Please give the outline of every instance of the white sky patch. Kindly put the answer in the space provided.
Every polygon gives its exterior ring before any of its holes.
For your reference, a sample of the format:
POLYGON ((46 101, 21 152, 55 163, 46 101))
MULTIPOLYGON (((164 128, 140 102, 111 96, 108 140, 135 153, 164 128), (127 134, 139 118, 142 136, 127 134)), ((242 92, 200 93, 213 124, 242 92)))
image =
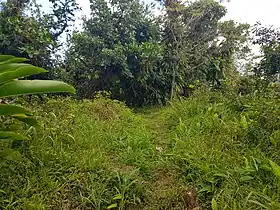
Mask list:
MULTIPOLYGON (((246 23, 253 25, 258 21, 265 25, 272 25, 276 27, 280 27, 280 11, 279 13, 280 5, 280 0, 230 0, 230 2, 224 1, 226 2, 222 4, 227 8, 228 12, 225 18, 226 20, 231 19, 237 22, 246 23)), ((77 12, 76 18, 80 20, 82 16, 90 17, 90 4, 89 0, 76 0, 82 9, 81 11, 77 12)), ((41 4, 44 11, 48 11, 51 4, 46 0, 37 0, 38 3, 41 4)), ((77 19, 76 26, 79 28, 81 28, 82 21, 77 19)), ((156 1, 152 0, 143 0, 145 3, 149 4, 156 1)), ((161 11, 157 10, 154 12, 158 13, 161 11)))
POLYGON ((232 19, 238 22, 244 23, 248 23, 252 25, 259 21, 260 22, 264 25, 272 25, 276 27, 280 27, 280 15, 279 11, 280 7, 280 0, 231 0, 230 2, 222 4, 225 5, 228 11, 227 15, 226 15, 225 19, 232 19))
MULTIPOLYGON (((254 25, 258 21, 265 25, 272 25, 276 27, 280 27, 280 11, 279 13, 280 5, 280 0, 230 0, 230 2, 224 1, 226 2, 222 4, 227 7, 228 13, 224 19, 227 20, 231 19, 241 23, 248 23, 254 25)), ((78 3, 82 9, 81 11, 77 12, 76 16, 77 22, 76 20, 75 26, 79 29, 81 29, 82 22, 81 19, 83 16, 90 17, 90 4, 89 0, 77 0, 77 4, 78 3)), ((45 0, 37 0, 38 3, 42 5, 43 10, 48 11, 50 7, 50 3, 45 0)), ((152 0, 142 0, 146 3, 149 4, 156 1, 152 0)), ((155 13, 160 13, 160 10, 155 10, 155 13)))

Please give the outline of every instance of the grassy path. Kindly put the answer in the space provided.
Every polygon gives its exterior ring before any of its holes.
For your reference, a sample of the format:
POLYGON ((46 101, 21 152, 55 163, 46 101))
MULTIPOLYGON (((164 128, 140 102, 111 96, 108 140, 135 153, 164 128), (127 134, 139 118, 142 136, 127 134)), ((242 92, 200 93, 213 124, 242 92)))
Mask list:
MULTIPOLYGON (((52 100, 43 106, 34 107, 38 112, 42 126, 34 132, 30 130, 30 141, 25 145, 5 149, 0 152, 1 162, 1 176, 0 209, 27 210, 39 210, 44 209, 61 210, 89 210, 93 209, 102 210, 113 204, 117 210, 176 210, 195 209, 196 187, 201 209, 211 209, 211 202, 213 198, 217 201, 218 209, 245 209, 252 210, 265 209, 280 210, 279 197, 276 178, 270 168, 267 158, 278 163, 279 151, 279 145, 275 140, 275 145, 268 144, 266 136, 260 136, 259 129, 276 139, 276 128, 278 115, 270 114, 277 110, 269 105, 254 106, 269 117, 267 124, 247 124, 253 121, 245 121, 244 113, 239 113, 221 99, 221 103, 209 103, 209 98, 204 96, 187 100, 182 103, 176 103, 171 107, 134 112, 121 103, 106 99, 79 102, 70 100, 52 100), (248 126, 259 135, 252 139, 248 132, 248 126), (241 125, 240 119, 246 122, 241 125), (259 145, 253 145, 257 140, 259 145)), ((258 118, 248 114, 248 119, 253 119, 257 122, 258 118)))
POLYGON ((140 115, 145 121, 145 123, 149 129, 153 136, 155 140, 155 142, 158 146, 159 147, 164 146, 164 145, 169 143, 170 141, 170 135, 167 124, 166 123, 166 119, 164 119, 163 112, 163 110, 157 109, 151 109, 153 110, 148 110, 144 113, 140 114, 140 115))
POLYGON ((153 164, 153 178, 150 180, 148 185, 152 186, 152 190, 149 205, 145 206, 144 209, 175 209, 182 210, 187 208, 186 205, 187 200, 186 196, 188 192, 188 187, 183 183, 182 176, 178 173, 178 169, 172 162, 169 157, 172 150, 172 137, 166 119, 165 113, 165 109, 159 109, 155 109, 147 110, 144 112, 138 114, 143 118, 148 129, 151 133, 153 137, 156 151, 156 160, 153 164))

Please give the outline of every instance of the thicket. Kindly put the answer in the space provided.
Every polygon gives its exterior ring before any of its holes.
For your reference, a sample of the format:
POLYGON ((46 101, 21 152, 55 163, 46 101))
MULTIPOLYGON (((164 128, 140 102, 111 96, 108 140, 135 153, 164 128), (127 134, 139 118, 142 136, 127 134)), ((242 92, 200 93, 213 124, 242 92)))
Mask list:
POLYGON ((83 18, 83 26, 82 30, 71 32, 75 13, 79 8, 74 0, 51 1, 52 7, 49 13, 43 13, 39 6, 28 0, 9 0, 5 3, 1 3, 0 16, 0 53, 28 58, 32 64, 45 68, 50 72, 43 77, 63 80, 74 85, 78 92, 77 98, 93 98, 97 91, 106 91, 110 93, 112 99, 120 100, 131 106, 140 106, 160 104, 165 104, 171 99, 191 95, 194 86, 205 84, 217 88, 221 87, 228 79, 233 78, 239 73, 249 72, 269 81, 276 81, 279 70, 279 33, 277 29, 257 25, 251 28, 248 24, 238 23, 231 20, 227 21, 221 20, 226 14, 226 8, 216 1, 203 0, 185 3, 176 0, 158 1, 163 14, 155 17, 152 6, 146 5, 137 0, 110 1, 98 0, 91 1, 91 16, 83 18), (238 61, 247 57, 252 44, 261 45, 262 53, 261 62, 244 63, 243 67, 237 66, 238 61), (63 41, 63 34, 68 34, 68 39, 63 41), (251 38, 250 31, 254 34, 251 38))

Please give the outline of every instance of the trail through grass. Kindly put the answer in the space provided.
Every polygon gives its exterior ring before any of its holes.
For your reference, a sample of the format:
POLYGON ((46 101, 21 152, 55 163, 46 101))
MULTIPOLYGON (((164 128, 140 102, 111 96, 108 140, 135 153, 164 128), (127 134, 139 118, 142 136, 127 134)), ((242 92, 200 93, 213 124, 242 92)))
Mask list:
POLYGON ((188 192, 188 187, 184 184, 181 176, 178 172, 177 167, 169 163, 168 159, 169 155, 170 135, 167 123, 165 117, 164 113, 166 109, 162 108, 155 108, 147 111, 138 113, 144 120, 148 130, 152 134, 154 141, 157 159, 153 166, 153 172, 152 179, 148 181, 148 185, 152 186, 151 189, 151 193, 149 205, 146 206, 146 209, 185 209, 187 205, 184 199, 184 195, 188 192))
MULTIPOLYGON (((42 105, 32 105, 32 109, 37 112, 41 125, 39 129, 30 128, 26 134, 31 138, 29 142, 1 142, 1 177, 0 205, 1 209, 108 209, 184 209, 241 209, 280 209, 278 167, 280 163, 279 144, 279 100, 275 98, 241 98, 238 102, 216 93, 203 93, 162 108, 144 110, 135 112, 119 102, 101 98, 93 101, 51 100, 42 105)), ((16 129, 21 132, 20 123, 16 129)))

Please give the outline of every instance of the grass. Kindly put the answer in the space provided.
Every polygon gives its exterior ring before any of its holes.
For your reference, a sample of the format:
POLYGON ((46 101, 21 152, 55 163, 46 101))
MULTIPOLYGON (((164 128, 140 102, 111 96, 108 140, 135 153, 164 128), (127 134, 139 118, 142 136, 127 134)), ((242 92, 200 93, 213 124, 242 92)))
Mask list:
POLYGON ((192 190, 198 197, 198 206, 202 209, 216 209, 280 209, 280 195, 279 176, 277 179, 277 167, 272 168, 270 160, 280 165, 280 145, 279 98, 270 96, 245 96, 238 98, 225 96, 220 93, 196 93, 193 97, 173 103, 167 107, 138 111, 131 110, 122 103, 102 98, 91 101, 77 101, 70 99, 49 100, 46 104, 32 106, 41 123, 41 128, 31 128, 25 133, 30 136, 30 141, 17 144, 6 142, 1 143, 1 172, 0 209, 105 209, 110 206, 122 209, 192 209, 189 194, 192 190))

